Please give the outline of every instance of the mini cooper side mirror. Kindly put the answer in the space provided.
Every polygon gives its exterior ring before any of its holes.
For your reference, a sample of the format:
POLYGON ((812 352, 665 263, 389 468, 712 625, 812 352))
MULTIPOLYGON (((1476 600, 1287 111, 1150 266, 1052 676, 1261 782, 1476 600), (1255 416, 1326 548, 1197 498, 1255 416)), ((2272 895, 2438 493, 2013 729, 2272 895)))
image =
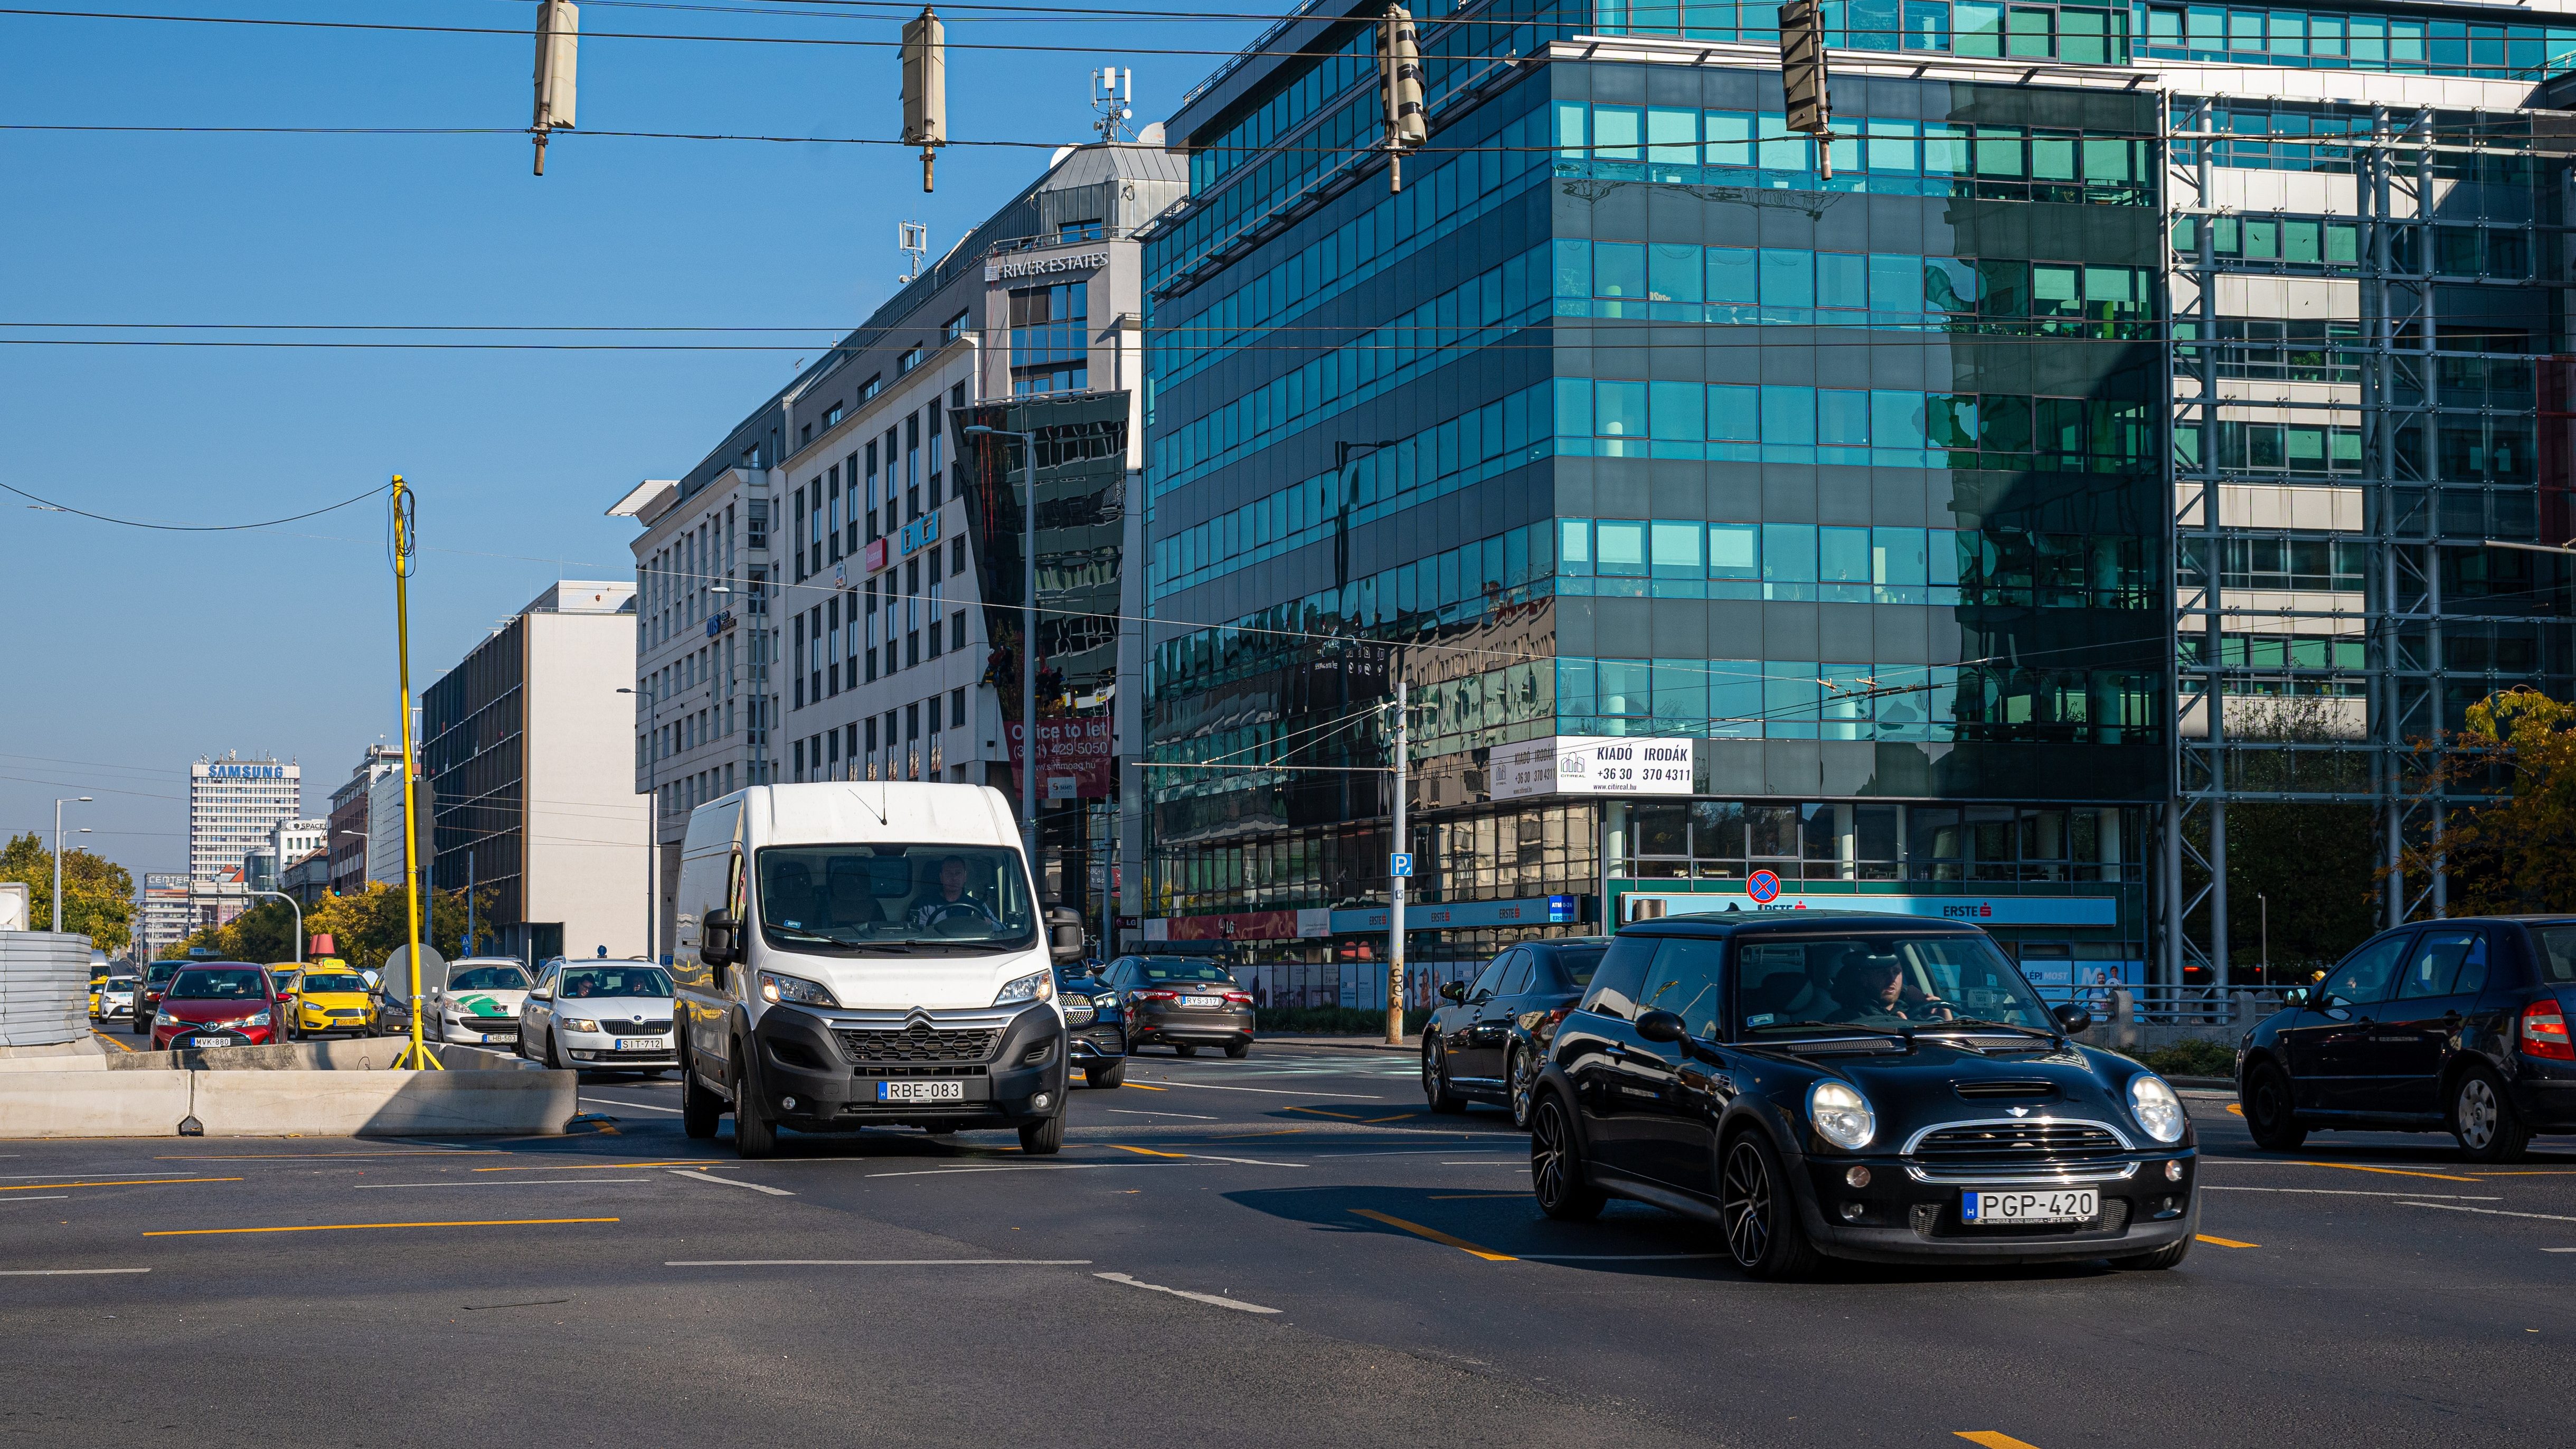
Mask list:
POLYGON ((2079 1004, 2066 1004, 2054 1008, 2052 1014, 2062 1031, 2069 1035, 2079 1034, 2089 1029, 2092 1019, 2088 1009, 2079 1004))
POLYGON ((1462 1003, 1466 1000, 1467 988, 1465 983, 1453 981, 1441 985, 1438 992, 1441 998, 1453 1003, 1462 1003))
POLYGON ((2282 1001, 2284 1006, 2293 1009, 2304 1009, 2316 1004, 2315 992, 2309 987, 2293 987, 2283 993, 2282 1001))
POLYGON ((1640 1015, 1633 1024, 1637 1035, 1648 1041, 1663 1044, 1681 1043, 1688 1039, 1687 1027, 1682 1018, 1674 1013, 1662 1010, 1650 1010, 1640 1015))

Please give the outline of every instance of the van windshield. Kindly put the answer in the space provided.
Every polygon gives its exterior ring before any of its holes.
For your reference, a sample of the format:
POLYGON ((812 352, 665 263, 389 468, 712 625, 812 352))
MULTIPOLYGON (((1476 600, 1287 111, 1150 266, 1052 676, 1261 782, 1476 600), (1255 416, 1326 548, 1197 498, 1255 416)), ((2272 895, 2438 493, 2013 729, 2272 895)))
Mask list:
POLYGON ((758 852, 758 912, 769 943, 782 949, 871 951, 1018 948, 1035 944, 1034 917, 1018 852, 1006 848, 876 844, 769 847, 758 852))

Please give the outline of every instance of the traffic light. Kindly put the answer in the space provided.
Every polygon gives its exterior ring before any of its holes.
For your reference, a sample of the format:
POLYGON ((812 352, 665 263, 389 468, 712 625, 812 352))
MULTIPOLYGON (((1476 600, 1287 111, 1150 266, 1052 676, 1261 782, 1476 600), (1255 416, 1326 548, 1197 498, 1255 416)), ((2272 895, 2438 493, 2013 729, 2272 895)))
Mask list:
POLYGON ((1381 53, 1383 68, 1391 189, 1401 191, 1401 152, 1427 143, 1429 130, 1424 98, 1424 73, 1417 34, 1412 17, 1401 5, 1390 5, 1382 25, 1381 53))
POLYGON ((1788 0, 1778 11, 1782 71, 1786 104, 1785 129, 1814 136, 1825 176, 1830 177, 1830 153, 1826 136, 1831 122, 1822 0, 1788 0))
POLYGON ((903 26, 901 55, 904 143, 922 147, 923 191, 932 192, 935 148, 946 144, 944 25, 927 5, 920 15, 903 26))
POLYGON ((534 175, 544 175, 545 150, 552 128, 575 129, 578 11, 572 0, 538 0, 532 129, 535 150, 534 175))

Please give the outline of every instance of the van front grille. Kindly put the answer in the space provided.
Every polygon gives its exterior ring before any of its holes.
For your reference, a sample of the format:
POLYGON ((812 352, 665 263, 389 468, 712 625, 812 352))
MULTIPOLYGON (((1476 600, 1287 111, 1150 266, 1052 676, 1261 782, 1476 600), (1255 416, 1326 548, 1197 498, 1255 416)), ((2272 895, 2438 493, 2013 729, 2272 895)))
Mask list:
POLYGON ((839 1029, 834 1032, 850 1061, 860 1064, 904 1062, 984 1062, 992 1056, 1001 1034, 999 1028, 940 1029, 917 1023, 908 1027, 881 1029, 839 1029))

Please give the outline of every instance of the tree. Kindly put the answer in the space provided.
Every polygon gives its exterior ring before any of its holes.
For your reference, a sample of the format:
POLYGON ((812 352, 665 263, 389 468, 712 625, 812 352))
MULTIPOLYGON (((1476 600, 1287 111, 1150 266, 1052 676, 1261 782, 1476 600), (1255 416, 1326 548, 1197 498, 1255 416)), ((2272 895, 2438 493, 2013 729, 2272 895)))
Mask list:
MULTIPOLYGON (((124 948, 131 936, 133 878, 126 868, 84 850, 72 849, 63 854, 64 900, 63 930, 90 936, 93 946, 112 955, 124 948)), ((31 832, 12 837, 0 853, 0 881, 22 881, 30 887, 31 926, 51 921, 53 854, 39 834, 31 832)))
POLYGON ((2440 761, 2427 772, 2424 793, 2482 796, 2485 803, 2449 806, 2439 849, 2429 836, 2411 842, 2401 858, 2410 880, 2423 880, 2438 868, 2449 874, 2449 907, 2457 914, 2555 913, 2576 910, 2576 706, 2523 686, 2493 694, 2466 709, 2462 728, 2440 745, 2440 761))
MULTIPOLYGON (((2242 800, 2227 806, 2228 957, 2236 984, 2250 983, 2264 954, 2266 908, 2273 979, 2305 981, 2314 967, 2337 960, 2376 929, 2372 807, 2364 802, 2242 800)), ((2365 797, 2370 789, 2366 757, 2356 753, 2279 747, 2344 744, 2325 699, 2287 696, 2263 700, 2260 708, 2229 711, 2228 785, 2244 793, 2340 793, 2365 797)), ((2189 836, 2195 850, 2209 849, 2206 811, 2194 815, 2189 836)), ((2194 930, 2207 931, 2207 906, 2194 913, 2194 930)), ((2186 890, 2198 890, 2202 876, 2187 875, 2186 890)))
MULTIPOLYGON (((333 935, 335 954, 357 969, 377 969, 408 940, 408 913, 404 892, 370 881, 361 892, 324 897, 304 912, 305 933, 333 935)), ((222 926, 202 930, 181 943, 174 954, 184 956, 190 948, 202 948, 221 959, 267 963, 295 960, 294 913, 284 901, 264 901, 222 926)), ((424 932, 433 948, 451 959, 459 952, 468 915, 463 891, 436 891, 424 932)), ((488 916, 492 895, 488 890, 478 893, 479 909, 488 916)))

